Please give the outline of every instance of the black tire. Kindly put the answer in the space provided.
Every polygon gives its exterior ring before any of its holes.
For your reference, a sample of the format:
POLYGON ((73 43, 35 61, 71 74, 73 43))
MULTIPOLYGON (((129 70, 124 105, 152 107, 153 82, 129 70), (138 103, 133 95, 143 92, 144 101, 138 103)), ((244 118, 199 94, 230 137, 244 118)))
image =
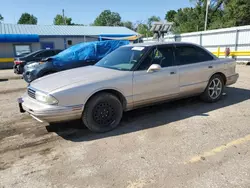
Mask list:
POLYGON ((29 83, 34 80, 31 79, 30 72, 25 72, 23 75, 23 79, 28 83, 29 83))
POLYGON ((20 65, 17 66, 17 74, 23 74, 24 70, 24 66, 20 64, 20 65))
POLYGON ((110 131, 117 127, 120 122, 121 119, 123 114, 123 110, 122 105, 120 101, 117 97, 110 93, 105 92, 101 92, 101 93, 94 95, 87 103, 84 109, 84 111, 82 117, 83 122, 89 130, 90 130, 94 132, 105 132, 110 131))
POLYGON ((209 81, 207 86, 205 90, 201 95, 201 98, 203 101, 211 103, 216 102, 221 99, 224 89, 224 85, 225 85, 224 81, 221 75, 217 74, 214 74, 209 81), (218 87, 214 88, 213 87, 214 83, 217 83, 214 85, 217 85, 218 84, 218 87), (212 95, 215 90, 217 90, 218 94, 214 93, 214 95, 212 95), (219 82, 220 82, 219 85, 218 83, 219 82), (220 87, 220 91, 219 89, 220 87))
POLYGON ((20 65, 14 65, 14 73, 17 74, 21 74, 20 71, 20 65))

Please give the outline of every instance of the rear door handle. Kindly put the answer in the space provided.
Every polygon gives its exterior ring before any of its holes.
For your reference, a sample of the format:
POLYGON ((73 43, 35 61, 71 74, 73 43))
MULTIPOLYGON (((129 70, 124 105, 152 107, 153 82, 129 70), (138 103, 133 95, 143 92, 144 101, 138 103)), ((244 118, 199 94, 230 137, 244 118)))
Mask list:
POLYGON ((208 66, 208 68, 213 68, 213 66, 208 66))
POLYGON ((176 74, 176 72, 170 72, 171 75, 176 74))

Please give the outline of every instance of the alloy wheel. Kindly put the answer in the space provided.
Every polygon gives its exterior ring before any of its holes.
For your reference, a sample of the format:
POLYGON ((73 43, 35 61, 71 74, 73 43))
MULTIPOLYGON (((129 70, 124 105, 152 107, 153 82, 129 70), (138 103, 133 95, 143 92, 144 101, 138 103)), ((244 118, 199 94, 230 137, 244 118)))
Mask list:
POLYGON ((221 80, 218 78, 216 78, 212 80, 209 85, 208 90, 209 96, 213 99, 215 99, 219 97, 222 91, 222 86, 223 88, 221 80))

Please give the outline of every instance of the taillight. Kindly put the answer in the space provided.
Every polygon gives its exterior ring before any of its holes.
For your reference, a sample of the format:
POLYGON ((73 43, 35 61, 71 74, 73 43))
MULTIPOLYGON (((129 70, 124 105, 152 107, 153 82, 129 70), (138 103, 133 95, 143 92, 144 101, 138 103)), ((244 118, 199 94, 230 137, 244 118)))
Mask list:
POLYGON ((17 60, 15 60, 14 63, 16 65, 23 63, 23 61, 17 60))

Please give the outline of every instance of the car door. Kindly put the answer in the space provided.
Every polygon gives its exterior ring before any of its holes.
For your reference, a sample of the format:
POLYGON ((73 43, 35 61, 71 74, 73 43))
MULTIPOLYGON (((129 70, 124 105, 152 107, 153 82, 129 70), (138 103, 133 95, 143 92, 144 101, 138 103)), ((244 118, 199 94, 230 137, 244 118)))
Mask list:
POLYGON ((176 53, 175 52, 178 65, 178 69, 180 82, 180 95, 185 95, 194 94, 198 93, 203 92, 207 85, 209 79, 213 70, 213 63, 214 57, 208 53, 208 52, 201 48, 197 46, 188 44, 176 44, 176 49, 175 47, 176 53))
POLYGON ((175 59, 173 49, 173 45, 167 45, 163 46, 159 45, 161 46, 154 47, 148 55, 147 55, 133 75, 133 96, 134 106, 147 104, 148 103, 155 102, 168 99, 178 94, 179 90, 179 77, 176 64, 175 66, 175 59), (160 70, 152 72, 147 72, 148 68, 153 64, 158 64, 162 67, 160 70))

